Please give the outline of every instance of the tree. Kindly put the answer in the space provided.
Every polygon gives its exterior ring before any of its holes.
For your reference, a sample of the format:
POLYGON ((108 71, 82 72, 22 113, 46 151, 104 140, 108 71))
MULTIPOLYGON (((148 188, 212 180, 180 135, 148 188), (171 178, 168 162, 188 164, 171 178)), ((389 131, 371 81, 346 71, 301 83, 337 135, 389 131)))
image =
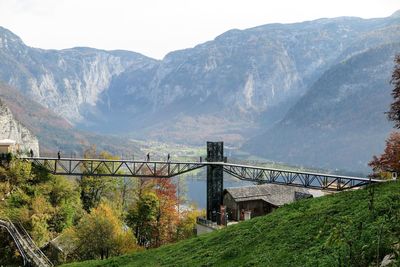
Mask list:
POLYGON ((187 203, 187 193, 188 189, 184 177, 180 176, 179 175, 175 181, 177 194, 177 210, 178 214, 181 214, 181 205, 183 205, 187 203))
MULTIPOLYGON (((392 132, 386 142, 386 147, 383 154, 378 157, 373 155, 373 159, 369 162, 369 166, 371 166, 374 172, 373 176, 379 176, 386 179, 391 177, 391 172, 400 172, 400 133, 392 132)), ((394 99, 387 114, 389 120, 394 122, 396 128, 400 129, 400 54, 395 57, 395 66, 392 75, 391 83, 394 87, 392 91, 392 95, 394 99)))
MULTIPOLYGON (((111 177, 100 177, 85 175, 83 175, 79 182, 81 189, 81 198, 83 207, 88 213, 93 208, 97 207, 101 201, 103 199, 110 195, 115 193, 117 188, 118 180, 111 177)), ((84 152, 84 158, 88 159, 89 158, 116 159, 117 158, 106 152, 102 152, 97 155, 95 146, 93 146, 89 149, 84 152)), ((97 166, 93 166, 95 172, 101 174, 107 173, 107 166, 103 164, 97 166)), ((90 169, 89 162, 85 162, 83 166, 83 171, 90 169)), ((108 166, 110 170, 112 166, 108 166)))
POLYGON ((383 154, 378 157, 374 155, 371 162, 369 162, 369 166, 371 166, 375 174, 380 176, 383 178, 391 178, 391 172, 396 172, 400 173, 400 132, 392 132, 386 142, 386 146, 383 154))
POLYGON ((159 200, 159 208, 157 214, 157 226, 155 236, 155 246, 157 247, 163 244, 168 243, 174 241, 176 236, 177 226, 179 219, 177 208, 178 200, 176 192, 176 186, 170 178, 156 178, 155 181, 155 192, 159 200))
POLYGON ((157 217, 159 209, 159 201, 155 193, 151 192, 146 192, 141 194, 139 198, 136 202, 134 206, 128 213, 127 218, 127 222, 129 226, 133 229, 139 245, 142 246, 149 247, 154 243, 153 240, 154 233, 156 232, 157 222, 157 217))
POLYGON ((180 213, 180 218, 179 222, 177 226, 177 240, 180 240, 189 238, 195 235, 194 230, 196 226, 196 221, 197 217, 204 216, 205 214, 205 210, 198 210, 197 206, 192 205, 180 213))
POLYGON ((389 112, 387 112, 388 118, 389 120, 394 122, 396 128, 400 129, 400 54, 395 57, 395 67, 392 76, 391 82, 394 87, 392 93, 394 100, 391 105, 390 108, 389 112))
POLYGON ((138 197, 136 202, 132 209, 128 212, 127 221, 129 225, 133 228, 139 245, 147 247, 159 247, 160 245, 172 242, 176 240, 177 236, 179 217, 177 206, 178 206, 178 200, 176 186, 170 178, 156 178, 152 179, 140 179, 138 183, 136 192, 138 197))
POLYGON ((86 214, 75 228, 75 231, 78 243, 78 253, 82 259, 92 259, 99 258, 103 259, 136 250, 135 240, 133 234, 130 229, 124 226, 122 222, 115 213, 110 206, 102 202, 98 207, 93 209, 90 214, 86 214))

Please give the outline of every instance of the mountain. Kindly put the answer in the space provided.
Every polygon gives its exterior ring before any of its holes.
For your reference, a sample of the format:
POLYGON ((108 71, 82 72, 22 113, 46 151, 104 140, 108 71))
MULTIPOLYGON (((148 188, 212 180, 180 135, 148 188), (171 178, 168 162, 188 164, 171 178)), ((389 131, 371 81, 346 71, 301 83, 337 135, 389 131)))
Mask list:
POLYGON ((156 61, 136 53, 125 51, 105 51, 89 48, 77 48, 61 50, 46 50, 28 47, 24 44, 20 38, 4 28, 0 27, 0 80, 16 88, 20 89, 23 93, 44 106, 49 108, 59 115, 71 122, 75 123, 83 119, 81 112, 87 106, 96 105, 98 95, 104 90, 108 89, 112 77, 121 73, 129 67, 131 69, 142 68, 148 64, 152 64, 156 61))
POLYGON ((0 79, 13 86, 43 105, 82 129, 117 134, 124 133, 138 137, 155 138, 180 142, 203 143, 205 139, 222 139, 232 142, 241 142, 263 130, 265 125, 270 125, 282 119, 287 110, 299 99, 319 76, 333 64, 363 50, 389 42, 400 41, 400 20, 396 15, 387 18, 366 20, 348 17, 326 19, 290 24, 269 24, 245 30, 231 30, 210 41, 192 48, 169 53, 163 60, 159 61, 132 52, 122 51, 105 51, 87 48, 77 48, 62 50, 44 50, 28 47, 16 36, 4 28, 0 29, 0 79))
MULTIPOLYGON (((89 48, 74 48, 62 50, 43 50, 26 46, 19 37, 4 28, 0 28, 0 80, 17 89, 25 96, 34 100, 80 130, 131 137, 189 144, 203 144, 207 140, 223 140, 231 146, 238 147, 243 144, 242 149, 268 157, 273 160, 279 159, 310 165, 319 165, 318 156, 305 156, 303 161, 296 156, 280 156, 254 148, 254 140, 264 140, 258 136, 278 128, 301 106, 300 102, 325 74, 345 62, 349 63, 360 55, 374 49, 384 53, 379 47, 400 42, 400 18, 396 13, 387 18, 367 19, 348 17, 325 19, 289 24, 270 24, 244 30, 230 30, 212 40, 192 48, 171 52, 162 60, 155 60, 133 52, 125 51, 106 51, 89 48)), ((379 71, 376 76, 373 65, 364 82, 368 84, 382 84, 379 71)), ((365 166, 366 153, 371 152, 353 143, 354 151, 358 149, 361 155, 354 158, 359 166, 365 166)), ((373 140, 372 136, 382 138, 381 131, 369 124, 365 140, 373 140)), ((376 106, 385 111, 388 99, 383 97, 374 99, 376 106)), ((330 145, 332 158, 340 154, 342 144, 330 145)), ((360 134, 357 130, 348 129, 341 138, 345 139, 360 134)), ((286 143, 284 135, 276 134, 273 143, 286 143)), ((341 167, 349 166, 337 161, 325 165, 341 167)), ((381 149, 383 140, 373 142, 377 152, 381 149)), ((346 112, 358 114, 357 110, 352 110, 350 106, 346 106, 346 112)), ((369 114, 360 115, 356 119, 367 120, 369 114)), ((391 68, 383 68, 390 76, 391 68)), ((52 139, 51 130, 45 139, 52 139)), ((299 144, 298 151, 304 151, 299 144)), ((324 146, 318 143, 315 147, 324 146)))
POLYGON ((6 116, 1 120, 5 123, 0 123, 2 131, 0 135, 0 138, 9 138, 29 144, 34 144, 30 147, 37 148, 39 139, 41 155, 50 155, 54 156, 56 151, 61 150, 64 156, 71 156, 71 154, 82 156, 84 150, 88 148, 92 145, 95 145, 99 151, 104 150, 111 152, 117 155, 125 155, 140 154, 140 148, 133 142, 120 137, 108 136, 86 132, 78 130, 65 119, 57 115, 52 111, 29 98, 25 96, 16 89, 0 82, 0 96, 2 112, 6 116), (27 136, 27 140, 34 140, 32 141, 24 141, 24 138, 18 136, 27 136), (23 129, 19 130, 15 134, 15 129, 23 129), (38 139, 32 137, 34 134, 38 139))
POLYGON ((16 120, 8 107, 0 100, 0 139, 11 139, 16 141, 19 146, 20 151, 26 153, 32 149, 35 155, 39 155, 39 145, 38 140, 26 127, 16 120))
POLYGON ((291 24, 271 24, 245 30, 231 30, 219 36, 214 40, 197 46, 193 48, 170 53, 157 65, 147 69, 128 70, 113 79, 108 90, 103 91, 96 106, 99 119, 91 129, 104 130, 103 125, 112 125, 112 131, 137 132, 156 138, 172 139, 178 141, 203 143, 207 138, 222 139, 232 142, 240 142, 281 119, 287 111, 307 90, 318 77, 333 65, 364 50, 387 43, 400 41, 400 19, 394 17, 367 20, 343 17, 345 18, 327 19, 291 24))
POLYGON ((284 119, 261 135, 254 138, 243 146, 252 153, 274 160, 325 168, 339 168, 366 171, 368 167, 367 162, 371 159, 373 154, 381 154, 384 142, 392 128, 392 124, 388 122, 384 113, 388 110, 392 100, 390 80, 394 65, 394 55, 400 52, 400 43, 395 43, 373 48, 353 56, 342 62, 333 66, 323 74, 310 88, 307 92, 287 113, 284 119))

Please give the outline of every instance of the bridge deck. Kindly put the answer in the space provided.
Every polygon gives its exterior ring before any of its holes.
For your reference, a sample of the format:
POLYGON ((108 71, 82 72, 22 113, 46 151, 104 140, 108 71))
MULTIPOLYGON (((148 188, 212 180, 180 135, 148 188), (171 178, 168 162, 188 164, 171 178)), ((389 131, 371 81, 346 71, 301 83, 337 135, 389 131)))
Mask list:
POLYGON ((73 175, 78 176, 82 175, 99 176, 128 177, 139 177, 168 178, 198 169, 207 166, 218 165, 223 167, 224 172, 243 180, 252 181, 259 183, 272 183, 304 187, 338 191, 362 186, 371 183, 383 182, 381 180, 339 175, 299 171, 255 166, 221 162, 206 162, 160 161, 111 160, 105 159, 62 158, 42 157, 26 157, 20 159, 30 161, 37 165, 47 169, 51 173, 57 175, 73 175))

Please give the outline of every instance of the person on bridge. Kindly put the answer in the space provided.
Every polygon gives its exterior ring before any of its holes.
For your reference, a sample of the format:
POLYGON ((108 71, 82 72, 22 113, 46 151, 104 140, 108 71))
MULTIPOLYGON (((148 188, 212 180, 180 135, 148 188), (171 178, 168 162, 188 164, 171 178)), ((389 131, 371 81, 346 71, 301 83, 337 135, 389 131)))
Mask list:
POLYGON ((150 161, 150 153, 147 153, 147 161, 150 161))
POLYGON ((60 160, 61 156, 60 151, 58 151, 57 155, 59 160, 60 160))
POLYGON ((32 149, 30 149, 30 157, 33 157, 34 155, 34 153, 32 149))

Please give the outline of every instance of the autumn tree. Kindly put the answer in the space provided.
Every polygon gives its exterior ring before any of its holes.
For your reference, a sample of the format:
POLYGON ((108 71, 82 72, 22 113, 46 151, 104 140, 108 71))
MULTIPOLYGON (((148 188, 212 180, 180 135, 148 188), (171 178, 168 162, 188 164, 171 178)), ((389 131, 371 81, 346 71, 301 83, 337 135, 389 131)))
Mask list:
POLYGON ((400 132, 392 132, 386 142, 386 146, 383 154, 378 157, 374 155, 372 160, 369 164, 372 168, 375 174, 380 176, 383 178, 391 178, 391 172, 396 172, 400 173, 400 132))
POLYGON ((2 201, 0 201, 0 214, 11 219, 20 221, 29 232, 32 237, 39 246, 43 245, 55 237, 65 229, 70 226, 80 217, 81 205, 76 183, 61 176, 54 176, 43 169, 30 163, 18 160, 12 160, 7 168, 0 168, 0 194, 2 201))
POLYGON ((196 221, 197 217, 203 216, 204 218, 205 214, 205 210, 199 210, 196 205, 191 205, 180 213, 180 219, 177 226, 176 239, 179 240, 186 239, 191 237, 195 235, 194 228, 195 230, 196 225, 196 221))
MULTIPOLYGON (((391 172, 395 172, 400 173, 400 133, 396 132, 392 132, 386 142, 386 147, 383 154, 378 157, 373 155, 373 159, 369 162, 369 166, 371 166, 374 172, 373 176, 377 176, 381 178, 387 179, 391 177, 391 172)), ((394 122, 396 128, 400 129, 400 55, 395 56, 395 66, 392 75, 391 83, 394 87, 392 91, 393 101, 387 114, 389 120, 394 122)))
POLYGON ((159 200, 159 208, 157 214, 157 230, 155 234, 155 246, 157 247, 163 244, 168 243, 174 241, 176 236, 177 226, 179 219, 177 208, 178 200, 177 195, 176 186, 170 178, 159 178, 155 180, 155 192, 159 200))
POLYGON ((177 185, 169 178, 155 178, 153 179, 139 179, 138 181, 136 193, 137 195, 137 199, 135 203, 128 213, 127 220, 128 224, 133 228, 139 245, 149 247, 157 247, 163 244, 169 243, 177 240, 178 225, 180 217, 178 211, 178 206, 177 185))
POLYGON ((84 216, 75 228, 75 232, 77 243, 77 252, 80 256, 81 259, 97 259, 95 258, 105 259, 109 257, 127 253, 136 249, 135 240, 133 234, 130 229, 124 226, 122 222, 115 213, 110 206, 104 203, 100 203, 96 208, 92 209, 91 213, 84 216))
POLYGON ((387 111, 388 119, 394 122, 396 128, 400 129, 400 54, 396 56, 395 61, 395 67, 392 76, 391 82, 394 87, 392 93, 394 100, 391 105, 390 109, 388 113, 387 111))
MULTIPOLYGON (((87 175, 83 175, 79 182, 81 190, 81 198, 83 207, 88 213, 93 208, 97 207, 101 201, 103 199, 111 195, 116 193, 117 186, 118 180, 111 177, 104 176, 100 177, 87 175)), ((107 152, 102 152, 97 154, 95 146, 93 146, 89 149, 84 152, 84 158, 88 159, 90 158, 113 159, 118 159, 107 152)), ((102 165, 94 166, 95 172, 99 174, 103 174, 107 173, 107 167, 103 163, 102 165)), ((85 162, 83 166, 83 172, 87 172, 93 166, 89 166, 90 162, 85 162)), ((111 166, 107 166, 110 168, 111 170, 111 166)))
POLYGON ((159 210, 159 200, 154 192, 142 192, 139 198, 136 202, 134 206, 129 211, 127 217, 127 221, 128 225, 132 228, 135 234, 137 241, 140 246, 148 247, 154 244, 153 237, 155 235, 157 224, 157 217, 159 210))

